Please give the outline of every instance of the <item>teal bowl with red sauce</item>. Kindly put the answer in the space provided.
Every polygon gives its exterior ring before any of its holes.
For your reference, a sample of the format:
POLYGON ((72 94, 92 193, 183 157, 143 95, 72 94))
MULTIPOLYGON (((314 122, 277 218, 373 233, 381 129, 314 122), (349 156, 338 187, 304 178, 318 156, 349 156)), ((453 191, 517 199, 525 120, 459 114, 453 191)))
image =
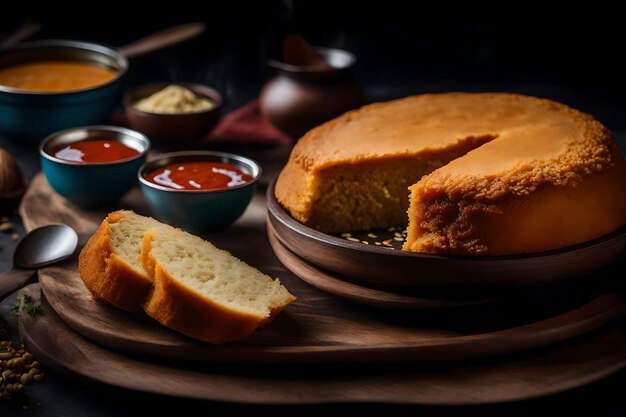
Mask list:
POLYGON ((251 159, 230 153, 206 151, 183 151, 163 154, 143 165, 138 172, 139 183, 144 196, 154 216, 161 221, 186 230, 199 233, 213 232, 225 229, 242 215, 252 199, 257 182, 261 176, 262 170, 259 164, 251 159), (217 169, 218 172, 207 173, 199 169, 201 165, 217 169), (177 175, 187 169, 185 176, 177 175), (205 186, 214 188, 204 190, 205 186), (166 176, 165 170, 170 171, 166 176), (233 165, 236 169, 230 169, 233 165))
POLYGON ((151 145, 149 139, 143 134, 126 128, 114 126, 88 126, 66 130, 49 135, 41 144, 39 150, 42 169, 51 187, 58 193, 77 205, 90 207, 116 202, 137 183, 136 172, 144 162, 151 145))

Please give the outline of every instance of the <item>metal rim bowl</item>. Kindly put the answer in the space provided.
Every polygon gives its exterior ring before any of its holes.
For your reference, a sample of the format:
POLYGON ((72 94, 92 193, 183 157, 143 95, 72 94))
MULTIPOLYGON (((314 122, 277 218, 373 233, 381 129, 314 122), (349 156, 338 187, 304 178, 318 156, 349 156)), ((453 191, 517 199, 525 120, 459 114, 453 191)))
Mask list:
POLYGON ((115 49, 97 43, 71 40, 39 40, 41 41, 24 42, 2 50, 0 54, 0 68, 8 66, 43 60, 56 60, 83 61, 115 70, 117 74, 115 78, 105 83, 86 88, 55 92, 48 92, 32 91, 0 85, 0 92, 37 96, 50 96, 75 94, 100 88, 118 81, 127 73, 129 65, 128 60, 115 49))
POLYGON ((145 157, 151 148, 151 143, 147 136, 139 132, 123 127, 103 125, 95 125, 68 129, 54 133, 45 138, 40 145, 39 152, 41 157, 57 163, 82 167, 122 164, 127 162, 145 157), (74 162, 56 158, 52 153, 53 150, 61 146, 79 142, 86 140, 104 140, 117 141, 138 151, 139 153, 129 158, 114 161, 93 163, 86 163, 74 162))
POLYGON ((116 50, 96 43, 65 40, 44 40, 19 44, 0 51, 0 68, 24 63, 49 60, 79 61, 110 68, 118 72, 116 77, 108 82, 87 88, 56 92, 47 92, 31 91, 4 86, 0 86, 0 132, 15 142, 32 142, 39 143, 41 139, 55 132, 73 127, 98 124, 107 118, 119 103, 122 96, 123 82, 129 66, 127 59, 116 50))
POLYGON ((163 154, 143 165, 137 173, 138 178, 143 194, 156 218, 162 221, 184 229, 199 233, 219 231, 224 229, 238 219, 249 205, 262 172, 260 165, 251 159, 242 156, 229 153, 208 151, 184 151, 163 154), (148 181, 145 177, 148 173, 170 164, 199 161, 220 162, 234 164, 253 177, 251 181, 239 186, 213 190, 178 190, 165 187, 148 181))
POLYGON ((84 206, 92 206, 117 201, 137 183, 136 178, 137 169, 143 164, 151 147, 149 139, 144 135, 130 129, 115 126, 95 125, 64 130, 50 135, 40 144, 39 151, 42 168, 52 188, 57 192, 76 204, 84 206), (116 161, 93 163, 82 163, 63 160, 54 156, 54 150, 80 141, 98 139, 120 142, 138 151, 137 155, 116 161))

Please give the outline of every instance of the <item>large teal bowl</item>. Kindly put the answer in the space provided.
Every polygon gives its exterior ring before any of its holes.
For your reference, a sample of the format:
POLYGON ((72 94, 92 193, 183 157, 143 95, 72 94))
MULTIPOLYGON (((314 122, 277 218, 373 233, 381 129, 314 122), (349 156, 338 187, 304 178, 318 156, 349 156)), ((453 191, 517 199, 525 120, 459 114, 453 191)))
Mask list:
POLYGON ((78 60, 110 68, 117 71, 117 77, 110 82, 89 88, 64 92, 31 92, 0 85, 0 132, 15 141, 39 142, 51 133, 68 128, 99 123, 106 119, 120 102, 123 90, 123 82, 128 66, 128 60, 115 50, 99 44, 66 40, 44 40, 20 44, 0 51, 0 68, 29 62, 47 60, 78 60))
POLYGON ((42 168, 51 186, 55 191, 74 203, 83 206, 93 206, 110 203, 117 201, 137 183, 137 171, 144 162, 150 147, 150 142, 146 136, 138 132, 125 128, 114 126, 88 126, 79 128, 70 129, 53 134, 46 138, 40 146, 40 157, 42 168), (54 157, 54 151, 61 147, 85 140, 115 140, 139 151, 138 155, 123 160, 101 163, 91 163, 85 164, 65 161, 54 157))
POLYGON ((138 176, 142 192, 156 218, 164 222, 189 231, 200 233, 218 231, 227 227, 241 216, 249 204, 262 171, 258 163, 248 158, 234 154, 208 151, 184 151, 159 155, 156 159, 150 161, 140 168, 138 176), (252 181, 241 186, 224 189, 204 191, 186 190, 177 190, 161 186, 148 181, 145 177, 148 173, 170 164, 186 162, 197 162, 199 161, 222 162, 236 165, 253 177, 252 181))

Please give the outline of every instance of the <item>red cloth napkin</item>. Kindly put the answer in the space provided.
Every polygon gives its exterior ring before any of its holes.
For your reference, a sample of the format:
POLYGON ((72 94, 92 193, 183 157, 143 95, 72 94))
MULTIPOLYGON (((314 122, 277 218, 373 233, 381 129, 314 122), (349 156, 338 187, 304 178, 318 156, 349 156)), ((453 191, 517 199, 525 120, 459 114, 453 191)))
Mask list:
POLYGON ((242 107, 233 111, 222 118, 215 127, 202 142, 206 144, 211 143, 225 143, 279 145, 284 145, 292 143, 291 138, 274 127, 262 116, 258 100, 253 100, 242 107))

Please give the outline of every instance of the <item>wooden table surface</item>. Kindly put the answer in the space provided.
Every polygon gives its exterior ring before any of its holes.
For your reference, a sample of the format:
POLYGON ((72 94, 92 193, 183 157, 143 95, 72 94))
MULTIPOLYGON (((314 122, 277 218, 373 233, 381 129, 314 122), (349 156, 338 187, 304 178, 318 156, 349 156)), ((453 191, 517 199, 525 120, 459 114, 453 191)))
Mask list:
MULTIPOLYGON (((521 415, 527 416, 556 409, 559 415, 588 413, 597 416, 626 414, 626 372, 622 371, 606 379, 582 388, 545 398, 509 404, 474 407, 448 408, 416 406, 381 406, 365 404, 324 405, 300 407, 286 407, 254 406, 183 400, 122 390, 85 381, 68 379, 49 370, 44 383, 29 386, 27 400, 8 403, 0 400, 0 416, 85 416, 104 417, 126 415, 179 415, 199 409, 204 413, 233 413, 237 415, 334 415, 351 416, 418 415, 423 416, 471 413, 484 416, 521 415)), ((418 56, 408 57, 416 74, 410 79, 393 76, 393 68, 370 66, 360 68, 359 76, 364 85, 366 95, 372 102, 421 92, 442 91, 511 91, 552 98, 582 109, 597 116, 613 130, 623 149, 626 149, 626 111, 621 102, 589 90, 581 91, 577 86, 565 83, 559 78, 542 78, 512 70, 497 78, 482 75, 457 77, 419 71, 421 64, 418 56)), ((231 56, 210 58, 211 51, 202 52, 207 59, 198 59, 198 49, 188 49, 185 53, 194 54, 194 60, 171 51, 132 64, 131 84, 142 83, 158 77, 155 81, 180 78, 192 81, 208 81, 203 76, 208 73, 222 80, 219 88, 227 99, 225 113, 257 96, 263 78, 257 74, 253 80, 242 77, 243 68, 260 64, 257 59, 238 61, 231 56), (211 65, 229 60, 239 65, 231 72, 211 65), (190 67, 183 69, 181 63, 173 60, 183 58, 190 67)), ((37 147, 14 143, 0 136, 0 147, 7 149, 16 156, 27 178, 32 178, 39 170, 37 147)), ((9 311, 16 297, 10 297, 0 304, 0 323, 6 326, 8 333, 15 338, 17 334, 16 319, 9 311)), ((9 235, 0 233, 0 272, 10 267, 14 242, 9 235)), ((261 159, 267 172, 275 171, 286 157, 285 153, 267 150, 261 159)), ((106 43, 121 44, 127 40, 113 27, 109 27, 110 36, 118 40, 95 39, 106 43)), ((363 61, 367 62, 368 42, 360 42, 363 61)), ((12 220, 18 233, 23 233, 23 227, 15 215, 12 220)), ((62 38, 68 31, 61 31, 52 34, 62 38)))

